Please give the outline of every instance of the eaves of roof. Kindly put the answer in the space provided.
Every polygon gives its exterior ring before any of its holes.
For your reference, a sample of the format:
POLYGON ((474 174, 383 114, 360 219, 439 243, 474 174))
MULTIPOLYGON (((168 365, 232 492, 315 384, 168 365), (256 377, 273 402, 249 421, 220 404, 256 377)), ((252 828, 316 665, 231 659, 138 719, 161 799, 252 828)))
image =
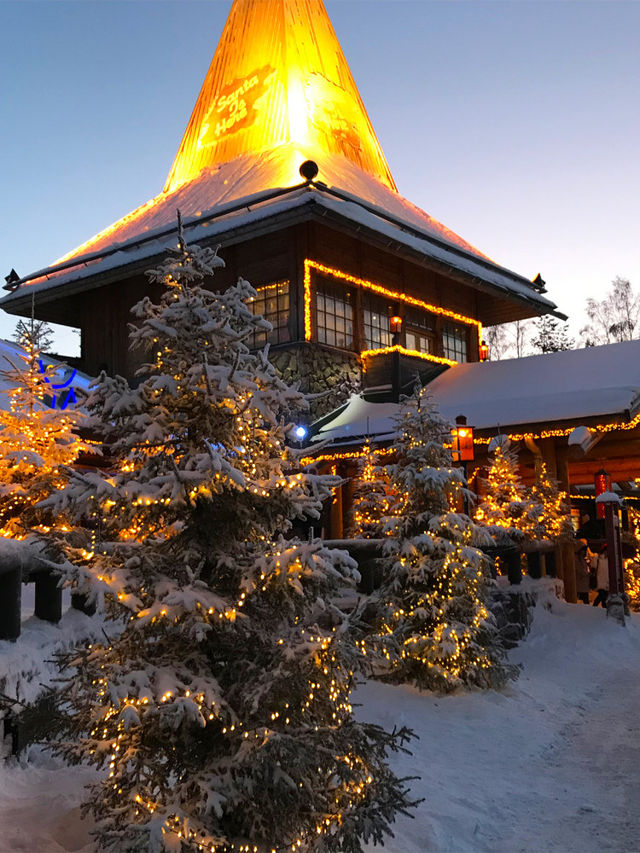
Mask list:
MULTIPOLYGON (((524 303, 539 314, 554 312, 555 304, 541 295, 527 279, 484 258, 424 232, 407 222, 390 215, 375 205, 324 185, 309 183, 288 189, 271 191, 218 207, 184 221, 185 235, 192 242, 221 242, 230 245, 252 236, 268 234, 303 220, 316 219, 340 225, 366 235, 369 240, 384 246, 391 245, 415 261, 442 270, 477 289, 524 303)), ((13 313, 20 313, 28 308, 33 292, 37 293, 40 303, 92 289, 142 272, 164 255, 170 246, 175 246, 176 228, 172 226, 159 228, 142 235, 37 271, 17 282, 14 290, 0 301, 0 306, 13 313)))

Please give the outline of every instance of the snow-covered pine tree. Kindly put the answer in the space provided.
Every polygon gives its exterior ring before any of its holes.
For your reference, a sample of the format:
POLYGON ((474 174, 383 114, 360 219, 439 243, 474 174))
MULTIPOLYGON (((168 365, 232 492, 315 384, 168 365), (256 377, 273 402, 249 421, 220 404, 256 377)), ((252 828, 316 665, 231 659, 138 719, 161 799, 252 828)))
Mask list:
POLYGON ((355 538, 375 539, 383 536, 386 518, 399 512, 399 498, 392 493, 386 467, 380 465, 379 456, 367 441, 363 449, 363 455, 360 461, 358 474, 354 486, 350 530, 350 535, 355 538))
POLYGON ((71 762, 90 762, 108 772, 92 789, 88 805, 97 820, 96 839, 104 851, 217 851, 360 851, 363 838, 380 841, 397 811, 408 807, 407 791, 386 765, 387 750, 400 748, 407 732, 391 734, 354 720, 350 703, 353 654, 344 616, 331 602, 332 594, 354 578, 353 564, 345 553, 328 551, 318 540, 308 543, 283 539, 294 516, 316 516, 335 479, 304 474, 286 454, 284 413, 302 398, 279 379, 264 352, 251 353, 245 342, 266 323, 246 306, 255 291, 243 279, 220 295, 207 288, 221 261, 211 249, 186 246, 180 232, 179 249, 149 277, 165 287, 158 305, 145 298, 132 310, 141 324, 130 333, 133 347, 151 348, 152 360, 138 371, 142 382, 133 390, 121 379, 102 378, 89 399, 94 428, 101 431, 113 459, 112 475, 79 472, 57 503, 81 517, 98 511, 103 535, 89 561, 67 546, 68 564, 60 569, 83 593, 103 599, 116 624, 113 640, 66 660, 72 674, 63 693, 69 708, 66 736, 57 749, 71 762))
POLYGON ((530 496, 520 477, 516 453, 504 443, 496 446, 492 454, 491 462, 484 485, 485 491, 475 510, 475 520, 487 528, 498 544, 504 544, 510 542, 520 542, 527 538, 534 538, 534 532, 541 521, 541 505, 530 496))
POLYGON ((424 389, 419 389, 405 404, 399 426, 396 462, 389 468, 392 487, 405 497, 404 509, 397 518, 389 520, 387 532, 390 537, 384 548, 386 566, 382 586, 363 612, 363 619, 373 607, 375 614, 375 632, 365 639, 365 646, 373 658, 373 673, 384 680, 417 684, 420 688, 448 691, 462 685, 501 686, 515 671, 505 663, 503 649, 486 603, 486 597, 490 585, 489 562, 477 546, 492 541, 466 516, 450 510, 459 503, 465 484, 462 470, 453 466, 451 452, 444 445, 450 438, 450 427, 435 410, 424 389))
POLYGON ((556 540, 560 538, 573 535, 573 529, 566 500, 566 493, 558 489, 558 485, 549 475, 545 462, 541 459, 536 466, 536 477, 530 491, 530 498, 537 506, 538 510, 537 521, 530 532, 530 538, 537 539, 556 540))
POLYGON ((80 413, 70 409, 63 411, 52 409, 47 403, 58 365, 44 365, 41 352, 50 344, 51 332, 44 323, 32 319, 17 324, 15 337, 23 352, 16 351, 15 357, 5 355, 0 366, 0 373, 7 384, 8 410, 0 409, 0 536, 21 539, 34 529, 46 527, 51 523, 51 514, 37 506, 38 502, 62 487, 67 479, 65 467, 72 463, 84 446, 74 431, 80 419, 80 413))

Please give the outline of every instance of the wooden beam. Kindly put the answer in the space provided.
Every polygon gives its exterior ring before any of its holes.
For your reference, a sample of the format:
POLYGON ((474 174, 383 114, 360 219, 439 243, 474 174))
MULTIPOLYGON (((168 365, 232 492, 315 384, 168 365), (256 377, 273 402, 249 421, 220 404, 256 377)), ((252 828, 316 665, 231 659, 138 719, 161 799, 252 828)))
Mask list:
POLYGON ((640 476, 640 457, 614 459, 600 458, 596 460, 586 460, 579 462, 573 462, 569 464, 570 482, 574 485, 592 484, 595 473, 604 467, 614 481, 627 480, 634 480, 640 476))

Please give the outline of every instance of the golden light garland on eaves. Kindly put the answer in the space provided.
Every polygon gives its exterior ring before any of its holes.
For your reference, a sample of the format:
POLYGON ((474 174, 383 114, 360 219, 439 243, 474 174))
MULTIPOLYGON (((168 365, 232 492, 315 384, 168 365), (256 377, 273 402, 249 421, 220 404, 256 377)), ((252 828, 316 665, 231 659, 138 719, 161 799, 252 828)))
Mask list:
MULTIPOLYGON (((542 439, 554 437, 565 437, 571 434, 576 427, 571 427, 543 430, 539 432, 515 433, 508 433, 507 436, 511 441, 523 441, 527 439, 542 439)), ((604 433, 619 430, 629 431, 640 425, 640 411, 633 419, 627 422, 611 422, 594 425, 591 429, 604 433)), ((493 437, 478 437, 474 436, 474 444, 489 444, 493 437)))
MULTIPOLYGON (((507 437, 513 442, 524 441, 528 439, 535 440, 549 438, 566 437, 574 431, 575 427, 568 427, 555 429, 543 430, 539 432, 515 433, 508 433, 507 437)), ((305 457, 300 460, 302 465, 307 465, 315 462, 336 461, 361 458, 364 454, 361 449, 347 452, 328 453, 313 457, 305 457)), ((640 426, 640 411, 629 422, 611 422, 594 425, 592 429, 598 432, 605 433, 617 430, 628 431, 640 426)), ((495 436, 481 437, 474 435, 474 445, 488 445, 495 436)), ((378 455, 393 453, 393 448, 376 449, 378 455)), ((381 351, 368 351, 366 354, 379 352, 381 351)))
POLYGON ((400 345, 395 345, 377 349, 365 350, 360 353, 361 357, 364 358, 396 352, 408 356, 450 366, 454 366, 459 363, 453 360, 414 350, 410 350, 400 345))
MULTIPOLYGON (((333 462, 343 460, 355 460, 360 459, 366 455, 365 450, 356 450, 354 451, 322 454, 315 457, 311 456, 304 457, 299 460, 302 466, 320 462, 333 462)), ((382 456, 389 455, 395 452, 395 448, 392 447, 388 448, 382 448, 374 450, 377 456, 382 456)))
MULTIPOLYGON (((479 321, 448 309, 428 303, 420 299, 398 291, 394 291, 374 282, 354 276, 341 270, 324 265, 310 259, 304 259, 304 312, 305 340, 312 341, 312 307, 311 270, 333 277, 386 297, 430 312, 477 328, 479 341, 482 336, 482 325, 479 321)), ((444 362, 452 364, 456 362, 444 362)))
MULTIPOLYGON (((556 437, 566 437, 574 431, 575 427, 547 430, 541 430, 540 432, 512 433, 507 434, 508 439, 513 442, 524 441, 528 439, 535 440, 556 437)), ((355 451, 324 454, 314 457, 305 457, 301 460, 301 464, 306 465, 315 462, 349 459, 357 459, 363 456, 363 451, 355 451)), ((632 420, 626 423, 622 422, 611 422, 593 426, 592 429, 604 433, 619 430, 628 431, 640 426, 640 411, 632 420)), ((495 436, 481 437, 474 435, 474 445, 489 445, 495 436)), ((394 452, 392 447, 386 449, 376 450, 376 453, 381 454, 394 452)))

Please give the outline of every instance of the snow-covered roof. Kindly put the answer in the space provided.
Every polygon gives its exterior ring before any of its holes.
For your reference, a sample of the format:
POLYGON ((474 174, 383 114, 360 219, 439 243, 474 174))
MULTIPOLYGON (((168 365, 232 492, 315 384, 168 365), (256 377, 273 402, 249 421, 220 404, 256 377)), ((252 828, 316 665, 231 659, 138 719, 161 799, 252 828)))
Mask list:
MULTIPOLYGON (((427 386, 438 409, 444 417, 452 421, 462 413, 476 429, 493 430, 561 421, 573 422, 606 416, 631 418, 640 410, 640 340, 617 344, 494 362, 458 364, 445 370, 427 386)), ((366 435, 380 439, 391 438, 395 431, 394 417, 400 410, 400 404, 367 401, 359 396, 355 396, 317 431, 314 439, 347 442, 366 435)))
MULTIPOLYGON (((88 281, 106 272, 106 282, 123 277, 124 270, 141 272, 137 266, 175 245, 176 210, 191 224, 186 234, 191 241, 227 233, 235 226, 247 225, 282 212, 282 204, 298 208, 311 200, 352 222, 392 239, 424 257, 446 265, 472 279, 472 284, 520 302, 519 315, 544 314, 556 308, 529 280, 498 265, 458 235, 398 194, 395 183, 323 4, 312 0, 266 0, 260 3, 234 3, 162 192, 126 215, 48 267, 24 278, 0 304, 9 311, 26 312, 28 293, 57 290, 42 297, 45 302, 89 287, 88 281), (316 187, 300 185, 299 167, 306 160, 313 160, 319 168, 316 187)), ((486 322, 500 322, 487 308, 486 322)))
MULTIPOLYGON (((76 401, 75 392, 79 389, 88 390, 91 378, 71 366, 60 364, 59 368, 55 373, 55 378, 51 385, 51 400, 55 402, 55 408, 65 408, 76 401)), ((10 400, 7 391, 16 386, 5 373, 25 366, 23 358, 26 351, 16 343, 0 339, 0 409, 8 411, 10 407, 10 400)), ((62 360, 43 354, 42 359, 43 365, 58 365, 62 360)))
MULTIPOLYGON (((525 301, 538 313, 553 311, 555 304, 537 292, 528 279, 497 265, 460 240, 456 243, 446 229, 426 214, 344 160, 341 167, 345 185, 354 188, 351 192, 321 186, 307 185, 249 195, 238 201, 222 202, 212 207, 205 207, 209 189, 217 190, 227 182, 218 173, 186 185, 141 213, 78 255, 61 260, 59 270, 55 265, 28 277, 28 281, 0 301, 7 311, 33 294, 75 283, 74 290, 84 281, 103 273, 115 272, 121 268, 142 264, 176 246, 176 209, 181 209, 187 238, 191 242, 222 238, 229 231, 252 226, 261 221, 291 214, 312 216, 311 205, 323 210, 403 245, 410 250, 483 282, 487 288, 525 301), (373 187, 376 192, 367 192, 367 187, 373 187)), ((252 175, 247 162, 240 178, 252 175)))

